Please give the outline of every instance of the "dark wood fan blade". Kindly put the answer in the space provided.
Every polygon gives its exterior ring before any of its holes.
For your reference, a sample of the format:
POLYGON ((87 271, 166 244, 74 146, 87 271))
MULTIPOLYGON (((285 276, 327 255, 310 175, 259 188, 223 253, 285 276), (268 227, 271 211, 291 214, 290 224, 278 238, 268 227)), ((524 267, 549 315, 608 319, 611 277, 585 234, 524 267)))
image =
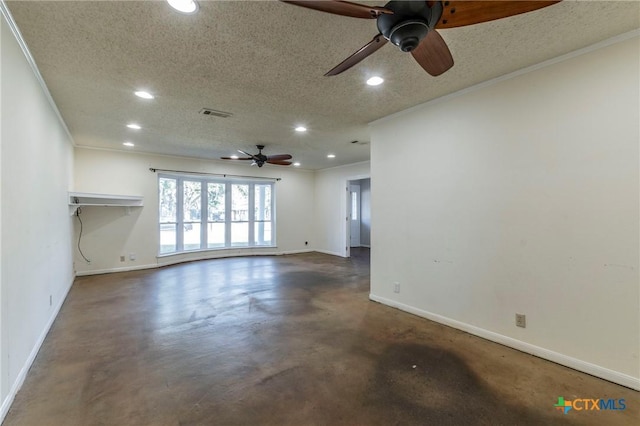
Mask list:
POLYGON ((325 74, 325 76, 331 76, 339 74, 345 71, 358 63, 379 49, 386 44, 388 40, 383 37, 382 34, 377 34, 370 42, 325 74))
POLYGON ((293 163, 290 161, 283 161, 267 160, 266 162, 270 164, 281 165, 290 165, 293 163))
POLYGON ((495 0, 493 1, 443 1, 444 9, 442 15, 436 27, 440 29, 445 28, 451 28, 475 24, 508 17, 540 9, 560 2, 562 0, 544 1, 524 1, 495 0))
POLYGON ((431 30, 418 46, 411 53, 414 58, 422 67, 426 72, 433 76, 438 76, 451 68, 454 63, 451 53, 446 43, 437 31, 431 30))
POLYGON ((358 18, 369 19, 375 19, 381 14, 393 14, 392 10, 376 6, 369 6, 343 1, 320 1, 302 0, 298 1, 282 0, 283 2, 316 10, 339 15, 358 18))
POLYGON ((240 158, 224 157, 220 157, 221 159, 230 160, 251 160, 254 159, 250 157, 248 158, 240 158))
POLYGON ((292 156, 288 154, 281 154, 279 155, 271 155, 267 156, 267 159, 270 161, 274 160, 275 161, 279 161, 292 159, 292 156))

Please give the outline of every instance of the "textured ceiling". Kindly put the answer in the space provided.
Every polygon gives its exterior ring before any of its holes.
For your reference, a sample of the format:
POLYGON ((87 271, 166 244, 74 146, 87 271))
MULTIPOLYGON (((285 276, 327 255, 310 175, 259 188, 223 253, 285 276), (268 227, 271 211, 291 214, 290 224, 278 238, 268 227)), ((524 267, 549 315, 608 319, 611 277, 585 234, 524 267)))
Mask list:
MULTIPOLYGON (((389 44, 344 74, 325 78, 323 74, 370 40, 377 33, 375 21, 336 16, 273 1, 200 1, 200 11, 193 16, 176 13, 163 1, 30 1, 6 2, 77 145, 122 150, 125 139, 134 142, 136 151, 214 159, 235 153, 236 148, 254 152, 256 143, 267 145, 266 154, 289 153, 307 169, 320 169, 369 159, 369 144, 351 144, 354 140, 369 142, 367 123, 418 104, 604 40, 640 27, 640 3, 636 1, 567 1, 533 12, 497 21, 440 31, 455 58, 455 66, 440 77, 430 77, 406 54, 389 44), (231 118, 215 118, 197 113, 204 107, 231 112, 231 118), (157 95, 155 100, 147 101, 133 97, 133 90, 144 88, 157 95), (386 79, 381 87, 367 87, 363 80, 374 73, 386 79), (125 127, 126 123, 138 122, 144 128, 136 132, 125 127), (302 123, 310 130, 302 135, 292 129, 302 123), (336 159, 326 159, 328 152, 337 154, 336 159)), ((386 2, 366 2, 375 6, 386 2)))

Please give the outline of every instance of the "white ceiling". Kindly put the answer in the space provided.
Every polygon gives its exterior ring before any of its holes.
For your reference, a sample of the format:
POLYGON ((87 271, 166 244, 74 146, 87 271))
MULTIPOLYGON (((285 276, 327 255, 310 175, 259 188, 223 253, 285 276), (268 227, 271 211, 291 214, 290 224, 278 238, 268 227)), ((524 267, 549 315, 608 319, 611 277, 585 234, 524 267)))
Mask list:
MULTIPOLYGON (((256 144, 266 144, 265 154, 289 153, 307 169, 317 169, 368 160, 369 154, 367 123, 424 102, 561 55, 640 27, 640 3, 636 1, 566 1, 531 13, 467 27, 439 30, 453 54, 455 66, 440 77, 430 77, 406 54, 389 44, 342 75, 324 78, 323 74, 377 35, 375 21, 331 15, 274 1, 200 1, 199 13, 187 16, 173 11, 165 1, 12 1, 6 2, 77 145, 122 150, 125 139, 134 142, 136 151, 214 159, 236 153, 236 148, 254 152, 256 144), (208 117, 197 113, 204 107, 231 112, 231 118, 208 117), (142 87, 156 94, 156 100, 147 101, 134 97, 133 91, 142 87), (365 78, 373 74, 381 75, 386 82, 377 88, 364 85, 365 78), (128 122, 137 122, 144 127, 139 132, 124 127, 128 122), (292 128, 303 123, 310 131, 298 134, 292 128), (337 154, 336 159, 326 159, 328 152, 337 154)), ((365 2, 376 6, 386 2, 365 2)))

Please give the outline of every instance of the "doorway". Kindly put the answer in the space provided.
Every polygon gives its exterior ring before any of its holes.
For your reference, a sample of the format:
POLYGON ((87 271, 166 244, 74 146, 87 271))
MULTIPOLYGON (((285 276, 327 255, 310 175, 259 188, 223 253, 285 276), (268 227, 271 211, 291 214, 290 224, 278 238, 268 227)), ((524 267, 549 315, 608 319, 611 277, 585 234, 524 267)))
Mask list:
POLYGON ((352 182, 349 186, 351 199, 350 224, 350 247, 360 247, 360 235, 361 221, 360 217, 361 211, 361 198, 360 185, 352 182))
POLYGON ((370 243, 371 216, 370 211, 371 189, 370 178, 361 178, 347 181, 347 214, 348 226, 346 226, 347 257, 351 257, 351 249, 370 249, 370 243))

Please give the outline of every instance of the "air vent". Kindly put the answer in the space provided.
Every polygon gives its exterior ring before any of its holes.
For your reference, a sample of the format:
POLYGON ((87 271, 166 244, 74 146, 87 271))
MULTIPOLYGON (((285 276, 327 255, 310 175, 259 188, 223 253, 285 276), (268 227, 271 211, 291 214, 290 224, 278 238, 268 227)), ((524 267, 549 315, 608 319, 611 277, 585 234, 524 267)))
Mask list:
POLYGON ((227 118, 232 116, 233 114, 229 112, 220 111, 208 108, 204 108, 200 110, 200 114, 206 115, 209 116, 213 116, 223 118, 227 118))

